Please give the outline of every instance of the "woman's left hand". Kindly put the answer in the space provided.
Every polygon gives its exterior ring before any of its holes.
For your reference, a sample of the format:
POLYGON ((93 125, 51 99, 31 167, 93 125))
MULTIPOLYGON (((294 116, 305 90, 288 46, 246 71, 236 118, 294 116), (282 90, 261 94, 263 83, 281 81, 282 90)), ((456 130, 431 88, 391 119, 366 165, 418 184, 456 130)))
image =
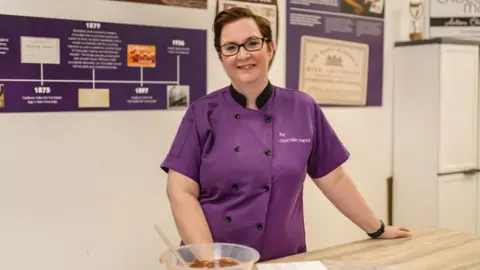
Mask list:
POLYGON ((383 234, 378 238, 383 239, 393 239, 397 238, 410 237, 411 235, 411 233, 409 229, 404 227, 390 226, 385 226, 385 230, 383 234))

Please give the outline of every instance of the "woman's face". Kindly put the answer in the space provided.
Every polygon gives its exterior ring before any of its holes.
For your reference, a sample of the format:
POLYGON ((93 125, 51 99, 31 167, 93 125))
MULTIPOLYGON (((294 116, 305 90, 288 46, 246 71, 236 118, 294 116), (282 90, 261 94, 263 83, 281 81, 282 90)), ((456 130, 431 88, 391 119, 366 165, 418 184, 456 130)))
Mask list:
POLYGON ((269 62, 272 57, 275 48, 273 42, 268 43, 262 41, 262 36, 256 22, 250 18, 245 18, 228 24, 223 27, 221 34, 220 44, 223 54, 220 55, 224 68, 233 83, 240 84, 262 82, 268 77, 269 62), (240 47, 237 54, 237 45, 244 44, 245 47, 240 47), (255 51, 249 51, 244 48, 246 48, 255 51))

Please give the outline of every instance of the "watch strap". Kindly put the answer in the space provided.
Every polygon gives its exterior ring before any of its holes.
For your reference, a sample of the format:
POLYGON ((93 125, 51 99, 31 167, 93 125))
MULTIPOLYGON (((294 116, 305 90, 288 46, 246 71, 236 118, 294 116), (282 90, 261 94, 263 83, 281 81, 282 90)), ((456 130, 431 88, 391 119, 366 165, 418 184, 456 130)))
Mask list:
POLYGON ((385 229, 385 225, 383 221, 381 220, 380 219, 381 225, 381 226, 376 232, 368 234, 369 237, 374 239, 379 237, 384 233, 385 229))

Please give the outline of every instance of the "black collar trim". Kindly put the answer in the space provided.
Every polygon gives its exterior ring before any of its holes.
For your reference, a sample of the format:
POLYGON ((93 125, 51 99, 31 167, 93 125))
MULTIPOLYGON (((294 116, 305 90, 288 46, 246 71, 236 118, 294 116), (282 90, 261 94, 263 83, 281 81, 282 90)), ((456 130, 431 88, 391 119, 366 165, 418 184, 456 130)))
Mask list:
MULTIPOLYGON (((265 105, 272 95, 273 91, 273 87, 269 80, 267 85, 264 89, 256 99, 256 105, 259 109, 263 107, 265 105)), ((234 85, 230 85, 230 91, 231 95, 235 101, 244 107, 246 107, 246 104, 247 100, 245 96, 236 90, 233 86, 234 85)))

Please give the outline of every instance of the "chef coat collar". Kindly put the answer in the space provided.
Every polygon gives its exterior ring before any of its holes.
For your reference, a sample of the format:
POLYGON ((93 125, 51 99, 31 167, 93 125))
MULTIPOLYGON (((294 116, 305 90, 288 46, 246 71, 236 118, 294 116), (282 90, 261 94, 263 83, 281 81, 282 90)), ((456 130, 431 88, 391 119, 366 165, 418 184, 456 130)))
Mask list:
MULTIPOLYGON (((259 109, 263 107, 267 102, 271 96, 273 92, 273 87, 269 80, 267 84, 267 85, 264 89, 259 95, 256 99, 256 105, 259 109)), ((247 100, 245 96, 236 90, 233 86, 234 85, 230 85, 230 91, 231 95, 235 101, 244 107, 246 107, 247 100)))

